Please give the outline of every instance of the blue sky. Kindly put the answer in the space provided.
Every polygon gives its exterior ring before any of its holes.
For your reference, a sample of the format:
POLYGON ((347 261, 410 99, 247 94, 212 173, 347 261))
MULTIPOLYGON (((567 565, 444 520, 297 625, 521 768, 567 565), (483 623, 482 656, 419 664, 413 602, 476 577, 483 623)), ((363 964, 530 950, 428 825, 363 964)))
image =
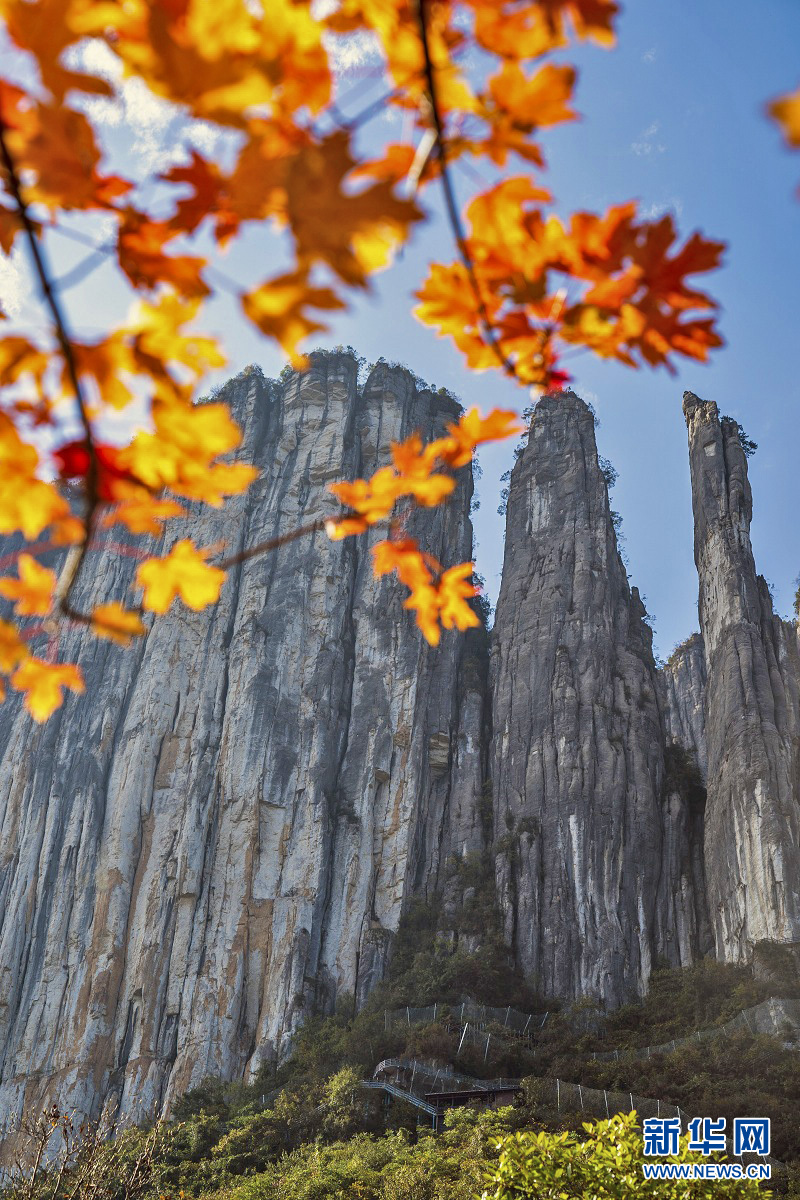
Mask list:
MULTIPOLYGON (((598 447, 620 473, 611 504, 621 513, 629 571, 654 617, 656 647, 664 656, 697 625, 689 476, 681 398, 686 387, 738 419, 760 447, 749 463, 755 503, 753 539, 758 567, 773 587, 778 611, 789 615, 800 562, 795 516, 800 509, 800 388, 797 363, 800 263, 800 154, 790 153, 763 111, 768 100, 800 84, 800 4, 795 0, 763 0, 757 5, 718 0, 641 1, 627 4, 619 22, 619 46, 609 53, 588 45, 568 53, 581 69, 576 102, 585 119, 550 131, 543 140, 550 168, 546 179, 562 214, 637 198, 649 215, 673 210, 683 236, 695 229, 730 243, 723 270, 700 279, 721 303, 720 326, 728 344, 705 366, 686 362, 676 377, 600 362, 588 354, 572 361, 576 391, 592 402, 599 418, 598 447)), ((430 381, 455 391, 467 405, 524 407, 529 396, 496 372, 467 372, 457 350, 413 319, 411 294, 425 276, 429 259, 449 260, 451 256, 438 196, 429 189, 422 198, 433 219, 411 242, 394 266, 377 277, 373 291, 339 318, 321 344, 351 343, 365 358, 399 360, 430 381)), ((167 164, 179 139, 172 116, 129 87, 123 111, 108 109, 104 118, 105 137, 117 165, 141 178, 167 164)), ((511 444, 484 451, 476 522, 477 560, 491 598, 496 599, 502 556, 502 518, 496 515, 502 473, 512 462, 511 444)), ((273 375, 283 366, 280 353, 248 326, 229 297, 212 302, 203 325, 220 336, 234 371, 253 361, 273 375)), ((80 333, 98 332, 124 313, 130 297, 117 283, 109 266, 102 266, 64 296, 73 325, 80 333)), ((259 282, 283 266, 280 244, 265 230, 253 230, 220 265, 242 284, 259 282)), ((0 293, 26 329, 42 322, 19 254, 0 266, 0 293)), ((86 252, 62 238, 50 238, 50 251, 62 276, 86 252)), ((360 84, 358 52, 345 90, 360 84)), ((205 151, 215 144, 212 131, 200 129, 205 151)))

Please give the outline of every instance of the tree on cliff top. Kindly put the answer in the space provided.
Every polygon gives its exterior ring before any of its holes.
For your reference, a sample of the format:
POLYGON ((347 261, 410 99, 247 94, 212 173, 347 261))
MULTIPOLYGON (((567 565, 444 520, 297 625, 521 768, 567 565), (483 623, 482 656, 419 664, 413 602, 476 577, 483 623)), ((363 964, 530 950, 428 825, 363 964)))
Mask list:
MULTIPOLYGON (((163 558, 144 554, 135 579, 142 598, 126 607, 99 597, 86 613, 73 603, 76 582, 103 529, 122 523, 134 537, 157 533, 192 500, 216 506, 248 487, 258 471, 230 457, 242 438, 224 403, 192 404, 192 393, 208 369, 226 361, 215 339, 189 330, 216 288, 234 292, 246 317, 302 366, 298 345, 380 270, 426 216, 419 199, 429 187, 441 188, 453 236, 455 260, 432 263, 416 294, 418 318, 455 342, 472 369, 499 368, 528 389, 554 389, 568 381, 562 362, 572 352, 587 351, 628 364, 671 368, 676 355, 702 360, 720 343, 713 299, 686 279, 717 267, 724 246, 697 233, 680 242, 671 216, 643 219, 633 202, 559 218, 541 179, 545 163, 539 135, 548 127, 574 119, 575 69, 551 59, 574 39, 613 46, 618 7, 614 0, 229 0, 125 0, 0 0, 15 76, 0 81, 0 246, 7 255, 19 240, 27 244, 41 291, 45 326, 32 336, 15 331, 0 339, 0 533, 20 535, 27 546, 12 556, 15 573, 0 580, 17 621, 0 620, 0 697, 7 679, 37 720, 45 720, 63 700, 63 689, 83 690, 80 664, 53 661, 33 648, 57 619, 85 623, 97 636, 125 643, 146 633, 145 615, 165 613, 176 599, 197 611, 217 601, 228 567, 315 529, 339 539, 382 525, 387 536, 373 548, 375 573, 397 573, 424 636, 435 645, 442 629, 475 625, 470 562, 446 567, 425 554, 404 531, 405 510, 444 503, 478 444, 519 431, 516 413, 470 411, 428 446, 416 434, 392 448, 392 462, 368 478, 331 485, 339 505, 328 518, 232 556, 179 539, 163 558), (92 99, 118 99, 131 80, 199 131, 193 151, 147 182, 108 171, 92 99), (101 258, 111 261, 139 301, 128 321, 92 341, 73 337, 62 297, 101 258), (289 266, 247 291, 188 244, 198 235, 225 250, 250 223, 267 221, 282 229, 289 266), (337 83, 337 53, 364 36, 379 48, 384 92, 377 102, 345 115, 337 83), (105 443, 100 432, 105 416, 145 399, 150 423, 122 449, 105 443), (405 114, 404 139, 360 153, 355 135, 390 105, 405 114), (47 263, 50 243, 61 235, 84 242, 90 255, 57 285, 47 263), (493 180, 459 212, 451 172, 477 163, 493 180), (70 547, 59 579, 36 556, 55 546, 70 547), (222 142, 214 156, 197 149, 210 129, 222 142), (72 480, 80 502, 68 501, 63 482, 72 480)), ((800 143, 800 93, 772 105, 791 145, 800 143)))

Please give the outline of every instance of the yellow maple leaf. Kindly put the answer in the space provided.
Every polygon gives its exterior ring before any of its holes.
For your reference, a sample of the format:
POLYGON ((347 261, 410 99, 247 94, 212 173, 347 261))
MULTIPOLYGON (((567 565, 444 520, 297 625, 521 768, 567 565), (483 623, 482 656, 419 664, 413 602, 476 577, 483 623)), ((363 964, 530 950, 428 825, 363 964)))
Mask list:
POLYGON ((53 485, 37 478, 39 457, 35 447, 22 440, 8 415, 0 412, 0 535, 20 531, 28 539, 35 538, 49 525, 69 516, 69 505, 53 485))
POLYGON ((270 4, 252 5, 243 0, 181 0, 177 3, 154 3, 150 0, 129 0, 124 4, 94 0, 73 5, 69 23, 74 33, 113 40, 114 50, 123 62, 127 74, 142 77, 153 92, 187 109, 191 115, 239 128, 245 123, 244 112, 255 106, 274 106, 284 114, 306 106, 316 113, 329 101, 331 81, 327 56, 322 41, 323 25, 310 14, 308 3, 291 0, 270 0, 270 4))
POLYGON ((429 583, 420 583, 411 593, 404 603, 404 608, 415 612, 415 619, 419 628, 429 644, 435 646, 439 644, 441 634, 439 622, 439 600, 436 588, 429 583))
POLYGON ((63 687, 80 694, 85 690, 83 677, 79 667, 73 664, 51 664, 34 657, 29 657, 19 666, 11 677, 11 685, 17 690, 25 693, 24 706, 31 716, 38 722, 45 722, 63 701, 63 687))
POLYGON ((439 617, 444 628, 457 628, 462 631, 481 625, 478 616, 466 601, 478 594, 478 588, 467 582, 467 577, 473 574, 474 566, 473 562, 467 562, 452 567, 446 570, 438 581, 438 591, 440 610, 439 617))
POLYGON ((185 509, 173 499, 156 498, 145 488, 120 479, 115 484, 114 494, 117 501, 114 508, 104 516, 102 523, 105 528, 117 523, 125 525, 132 534, 160 534, 164 520, 185 514, 185 509))
POLYGON ((157 613, 165 613, 178 595, 189 608, 198 611, 217 601, 225 578, 225 571, 207 564, 205 560, 210 551, 198 549, 190 539, 183 539, 174 546, 168 555, 162 558, 149 558, 137 568, 136 582, 144 591, 143 607, 157 613))
POLYGON ((242 432, 231 417, 226 404, 200 404, 158 403, 153 406, 154 433, 140 432, 121 455, 121 463, 150 490, 167 488, 177 494, 218 506, 224 495, 238 494, 245 490, 258 474, 257 469, 245 464, 214 463, 215 458, 239 446, 242 432))
MULTIPOLYGON (((459 348, 466 354, 468 365, 476 369, 498 366, 497 354, 481 335, 481 311, 473 284, 465 267, 460 263, 448 264, 431 263, 428 278, 415 295, 421 302, 414 310, 414 315, 423 323, 438 327, 438 336, 451 336, 459 348)), ((491 318, 499 310, 499 301, 490 294, 483 296, 486 314, 491 318)))
POLYGON ((57 581, 55 572, 41 565, 29 554, 21 553, 17 562, 18 579, 8 578, 0 579, 0 595, 15 601, 15 611, 18 616, 46 615, 52 606, 53 596, 57 581))
POLYGON ((138 613, 124 609, 122 604, 116 601, 104 605, 96 606, 92 612, 91 628, 96 636, 110 640, 124 646, 129 645, 134 637, 146 634, 147 630, 138 613))
POLYGON ((358 479, 353 481, 330 484, 329 489, 343 504, 362 516, 368 524, 373 524, 389 515, 398 497, 404 493, 402 482, 399 477, 391 467, 384 467, 376 471, 369 480, 358 479))
POLYGON ((20 637, 18 629, 13 623, 0 619, 0 671, 7 673, 13 671, 16 666, 28 656, 29 652, 27 647, 20 637))

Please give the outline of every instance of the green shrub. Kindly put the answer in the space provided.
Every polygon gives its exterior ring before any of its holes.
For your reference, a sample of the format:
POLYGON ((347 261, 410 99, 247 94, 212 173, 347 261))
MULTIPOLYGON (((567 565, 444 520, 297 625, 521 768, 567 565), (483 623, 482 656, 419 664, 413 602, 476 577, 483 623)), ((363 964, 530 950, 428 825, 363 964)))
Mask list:
MULTIPOLYGON (((482 1200, 522 1200, 534 1197, 538 1200, 634 1200, 638 1197, 656 1197, 660 1200, 684 1200, 705 1198, 734 1197, 750 1200, 767 1195, 753 1182, 692 1181, 647 1181, 642 1173, 643 1143, 635 1112, 584 1125, 585 1135, 522 1132, 501 1140, 499 1162, 491 1172, 482 1200)), ((680 1154, 669 1160, 675 1162, 704 1162, 709 1160, 687 1150, 688 1138, 682 1138, 680 1154)))

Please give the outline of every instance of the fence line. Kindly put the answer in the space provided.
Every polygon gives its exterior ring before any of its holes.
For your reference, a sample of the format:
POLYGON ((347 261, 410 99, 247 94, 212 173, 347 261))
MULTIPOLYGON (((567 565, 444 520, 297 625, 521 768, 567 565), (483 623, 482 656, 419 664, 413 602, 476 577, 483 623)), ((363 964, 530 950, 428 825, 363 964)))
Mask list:
MULTIPOLYGON (((488 1055, 488 1035, 484 1031, 488 1024, 501 1025, 513 1036, 532 1041, 535 1033, 545 1025, 551 1012, 529 1014, 510 1008, 495 1008, 464 999, 460 1004, 449 1005, 438 1002, 428 1006, 385 1010, 385 1030, 399 1024, 408 1026, 448 1019, 457 1021, 462 1030, 460 1048, 464 1041, 487 1045, 485 1059, 488 1055)), ((774 997, 741 1011, 726 1024, 706 1028, 661 1044, 629 1049, 591 1052, 591 1059, 598 1061, 617 1060, 621 1058, 643 1059, 659 1053, 671 1053, 680 1047, 730 1035, 740 1030, 752 1033, 758 1032, 760 1018, 766 1018, 765 1024, 770 1024, 777 1034, 780 1021, 787 1022, 794 1028, 796 1039, 800 1041, 800 1000, 784 1000, 774 997), (787 1011, 787 1006, 793 1007, 794 1011, 787 1011)))
MULTIPOLYGON (((552 1103, 559 1113, 580 1112, 608 1119, 615 1113, 636 1111, 640 1119, 651 1117, 678 1117, 682 1133, 687 1133, 692 1117, 679 1107, 656 1098, 646 1097, 629 1092, 595 1088, 550 1077, 535 1077, 530 1077, 534 1102, 552 1103)), ((523 1081, 518 1078, 476 1079, 434 1063, 404 1058, 383 1060, 376 1068, 373 1077, 388 1070, 404 1072, 404 1089, 422 1098, 435 1091, 490 1090, 519 1086, 523 1081)), ((763 1159, 774 1168, 780 1168, 784 1165, 772 1156, 763 1159)))
POLYGON ((480 1005, 467 998, 456 1004, 446 1004, 439 1002, 424 1007, 406 1007, 393 1010, 385 1010, 385 1027, 387 1031, 392 1027, 399 1024, 410 1026, 414 1024, 430 1023, 448 1016, 462 1025, 467 1021, 478 1026, 492 1024, 501 1025, 514 1035, 529 1039, 536 1030, 544 1025, 550 1012, 530 1014, 509 1007, 495 1007, 480 1005))
POLYGON ((776 1031, 780 1020, 795 1025, 795 1034, 800 1030, 800 1001, 791 1001, 772 998, 740 1011, 734 1018, 722 1025, 696 1030, 692 1034, 663 1043, 645 1047, 592 1053, 592 1059, 598 1061, 625 1059, 645 1059, 654 1054, 672 1053, 679 1048, 730 1035, 738 1031, 745 1031, 753 1034, 759 1032, 759 1018, 766 1017, 776 1031), (786 1011, 786 1005, 792 1005, 797 1009, 792 1015, 786 1011))

